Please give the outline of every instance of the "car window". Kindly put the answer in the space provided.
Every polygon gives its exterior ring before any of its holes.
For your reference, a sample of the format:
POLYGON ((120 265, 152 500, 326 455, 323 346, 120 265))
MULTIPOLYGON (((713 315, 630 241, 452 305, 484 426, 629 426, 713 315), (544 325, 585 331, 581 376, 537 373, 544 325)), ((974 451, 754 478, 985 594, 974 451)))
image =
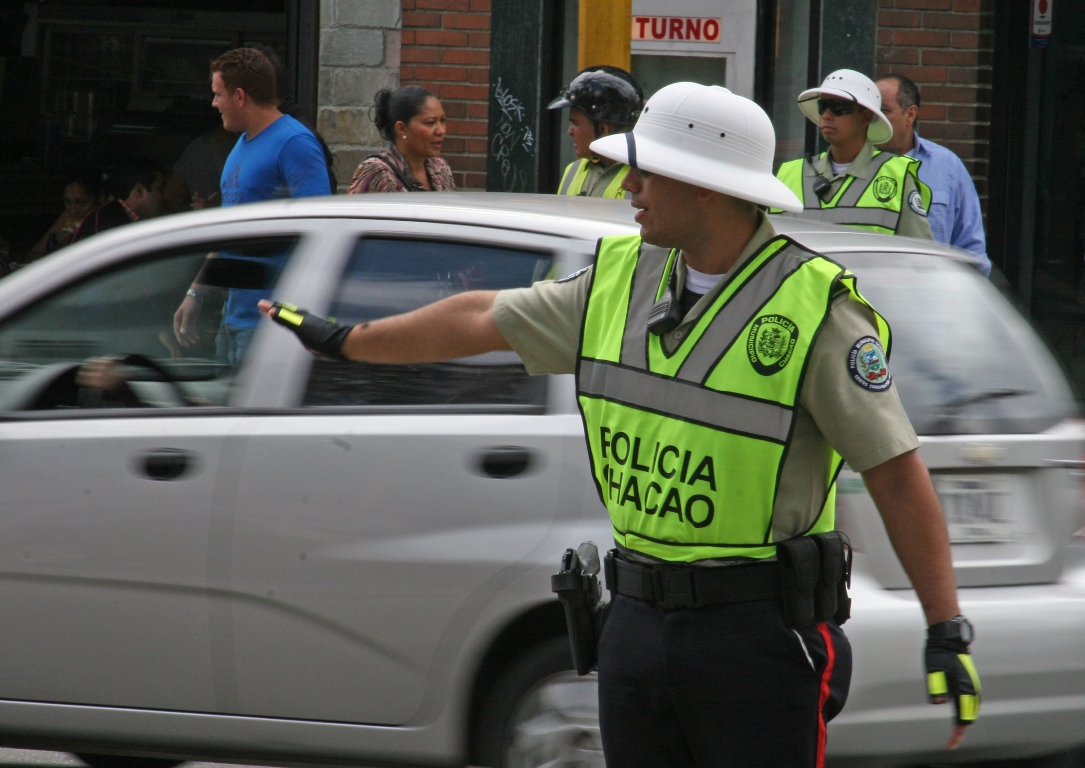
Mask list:
POLYGON ((1077 407, 1064 375, 1050 351, 1013 305, 973 269, 941 258, 906 254, 882 254, 875 256, 849 256, 843 261, 857 274, 859 290, 889 322, 892 330, 891 372, 907 414, 919 435, 1038 432, 1077 414, 1077 407))
POLYGON ((269 294, 297 241, 298 237, 274 237, 213 243, 146 256, 103 271, 61 289, 0 323, 0 411, 217 406, 226 405, 257 320, 256 300, 269 294), (184 302, 183 317, 176 317, 184 302))
MULTIPOLYGON (((467 290, 496 290, 528 286, 549 276, 554 262, 549 254, 466 243, 383 238, 361 238, 356 245, 342 277, 329 314, 341 322, 356 323, 405 312, 467 290)), ((304 399, 306 406, 521 405, 543 406, 545 399, 545 377, 530 377, 514 352, 496 352, 438 364, 410 365, 380 365, 319 359, 314 361, 304 399)))

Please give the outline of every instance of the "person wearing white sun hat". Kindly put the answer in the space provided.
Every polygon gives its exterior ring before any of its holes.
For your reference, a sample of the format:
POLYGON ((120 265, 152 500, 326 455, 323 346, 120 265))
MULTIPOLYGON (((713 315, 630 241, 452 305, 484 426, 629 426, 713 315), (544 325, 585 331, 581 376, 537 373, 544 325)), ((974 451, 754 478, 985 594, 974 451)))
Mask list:
POLYGON ((870 78, 854 70, 842 69, 829 74, 819 87, 802 92, 798 98, 798 107, 808 119, 818 125, 829 150, 816 157, 810 156, 786 162, 780 168, 777 175, 803 202, 802 216, 878 232, 933 239, 927 216, 931 201, 931 190, 918 179, 919 160, 875 149, 875 145, 889 141, 894 133, 892 125, 882 112, 880 90, 870 78))
POLYGON ((513 349, 531 374, 574 373, 593 480, 612 522, 615 547, 606 558, 607 585, 613 595, 598 646, 599 714, 605 760, 610 768, 720 765, 816 768, 824 761, 825 724, 842 709, 850 682, 851 652, 840 626, 849 613, 845 587, 850 547, 834 530, 835 480, 844 460, 865 479, 932 627, 927 670, 965 704, 950 746, 957 745, 978 704, 978 680, 956 628, 961 628, 945 522, 888 369, 889 326, 861 296, 847 270, 776 232, 760 205, 800 210, 796 196, 771 173, 776 138, 769 118, 755 103, 718 86, 679 83, 666 86, 649 99, 632 132, 598 138, 591 151, 632 168, 624 180, 641 233, 601 238, 595 264, 561 279, 518 289, 461 293, 410 313, 348 328, 289 306, 264 301, 261 311, 294 332, 309 349, 331 357, 380 363, 429 362, 513 349))

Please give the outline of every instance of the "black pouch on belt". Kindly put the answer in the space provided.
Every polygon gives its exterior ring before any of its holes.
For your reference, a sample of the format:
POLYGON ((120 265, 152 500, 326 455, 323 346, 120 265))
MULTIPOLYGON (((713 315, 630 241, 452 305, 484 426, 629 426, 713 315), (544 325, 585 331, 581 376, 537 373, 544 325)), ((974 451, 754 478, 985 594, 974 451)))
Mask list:
POLYGON ((815 621, 820 622, 836 615, 838 606, 838 586, 844 575, 843 541, 836 531, 809 536, 815 541, 819 551, 820 569, 818 582, 814 592, 815 610, 815 621))
POLYGON ((783 616, 786 627, 794 629, 816 624, 815 592, 818 586, 821 556, 817 543, 810 536, 801 536, 777 543, 777 557, 779 568, 783 616))
POLYGON ((845 534, 837 530, 811 536, 817 544, 821 555, 821 572, 815 598, 817 621, 822 621, 833 618, 838 625, 843 625, 850 617, 851 600, 849 594, 852 557, 850 542, 845 534))

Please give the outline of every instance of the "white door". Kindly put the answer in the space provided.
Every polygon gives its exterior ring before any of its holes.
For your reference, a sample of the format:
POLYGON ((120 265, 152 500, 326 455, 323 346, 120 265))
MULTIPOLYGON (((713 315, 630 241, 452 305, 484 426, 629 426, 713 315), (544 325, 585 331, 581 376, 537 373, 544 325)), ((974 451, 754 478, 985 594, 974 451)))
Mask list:
POLYGON ((211 533, 233 500, 219 482, 230 475, 231 435, 239 432, 246 417, 230 406, 238 371, 216 357, 216 336, 231 275, 251 289, 261 274, 270 282, 298 236, 261 237, 171 247, 163 252, 140 253, 89 276, 79 277, 0 321, 0 608, 4 629, 0 668, 0 698, 189 711, 214 711, 222 681, 216 680, 213 611, 217 563, 211 533), (207 285, 197 344, 183 349, 173 336, 173 314, 207 263, 209 252, 218 252, 217 285, 207 285), (229 256, 257 259, 243 264, 229 256))
MULTIPOLYGON (((545 536, 554 517, 561 488, 562 428, 546 415, 547 377, 528 377, 515 353, 499 353, 438 365, 380 366, 313 359, 286 336, 293 356, 306 368, 290 411, 264 419, 250 436, 239 481, 232 556, 233 628, 238 679, 237 713, 372 724, 410 723, 460 652, 459 642, 489 598, 520 571, 520 563, 545 536)), ((417 234, 428 226, 417 223, 408 231, 347 235, 325 299, 309 305, 352 323, 404 311, 463 290, 520 287, 547 276, 557 266, 552 251, 526 249, 526 235, 508 234, 503 244, 481 239, 486 230, 430 226, 426 240, 417 234)))

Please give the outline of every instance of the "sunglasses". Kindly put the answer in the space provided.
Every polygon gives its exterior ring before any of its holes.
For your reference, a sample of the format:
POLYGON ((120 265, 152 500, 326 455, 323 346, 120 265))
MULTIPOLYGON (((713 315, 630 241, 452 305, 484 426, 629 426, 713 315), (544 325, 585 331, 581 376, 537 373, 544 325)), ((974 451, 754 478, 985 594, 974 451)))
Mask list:
POLYGON ((818 115, 823 114, 827 109, 835 116, 839 117, 851 114, 856 110, 857 105, 855 102, 838 99, 817 99, 818 115))

